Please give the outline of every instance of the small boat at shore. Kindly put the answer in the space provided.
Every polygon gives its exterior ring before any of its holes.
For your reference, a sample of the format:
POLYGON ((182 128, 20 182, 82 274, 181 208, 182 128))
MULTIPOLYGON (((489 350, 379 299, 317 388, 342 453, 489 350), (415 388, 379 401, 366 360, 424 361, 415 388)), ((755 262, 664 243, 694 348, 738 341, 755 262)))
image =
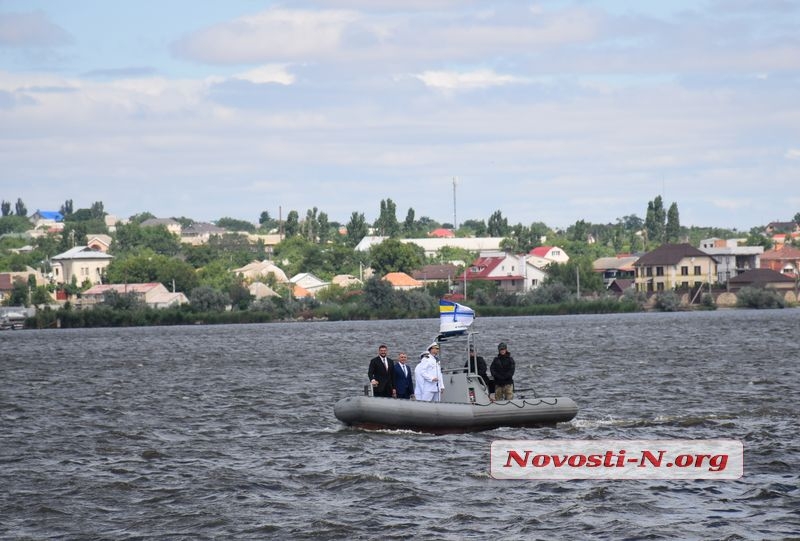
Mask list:
MULTIPOLYGON (((365 384, 363 396, 354 396, 341 399, 334 406, 334 415, 346 425, 366 429, 396 429, 441 434, 489 430, 501 427, 518 427, 533 428, 553 426, 560 422, 568 422, 577 415, 578 406, 571 398, 558 396, 548 397, 530 396, 517 392, 512 400, 494 401, 489 391, 488 383, 476 371, 475 363, 468 363, 470 347, 475 348, 476 332, 465 332, 473 320, 469 319, 469 323, 456 331, 448 330, 437 335, 437 343, 441 344, 440 361, 445 390, 441 402, 398 399, 372 396, 372 385, 365 384)), ((443 321, 442 328, 447 329, 443 321)))

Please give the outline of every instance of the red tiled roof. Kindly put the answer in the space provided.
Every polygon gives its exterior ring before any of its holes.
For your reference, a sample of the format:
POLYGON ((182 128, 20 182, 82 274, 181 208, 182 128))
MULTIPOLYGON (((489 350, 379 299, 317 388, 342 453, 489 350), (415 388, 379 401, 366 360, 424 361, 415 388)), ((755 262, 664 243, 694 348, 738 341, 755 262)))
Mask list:
POLYGON ((451 238, 455 237, 455 233, 452 230, 444 228, 439 228, 432 231, 428 234, 429 237, 444 238, 451 238))
POLYGON ((469 267, 466 272, 467 274, 467 280, 478 279, 487 279, 489 275, 504 259, 503 257, 478 257, 469 267))
POLYGON ((392 272, 387 274, 382 278, 395 287, 421 287, 423 284, 419 281, 414 279, 404 272, 392 272))
POLYGON ((536 247, 532 249, 529 253, 529 254, 534 255, 540 257, 545 257, 548 253, 553 247, 551 246, 539 246, 541 247, 536 247))
POLYGON ((800 249, 789 246, 785 246, 778 250, 771 250, 763 253, 760 258, 762 260, 800 260, 800 249))

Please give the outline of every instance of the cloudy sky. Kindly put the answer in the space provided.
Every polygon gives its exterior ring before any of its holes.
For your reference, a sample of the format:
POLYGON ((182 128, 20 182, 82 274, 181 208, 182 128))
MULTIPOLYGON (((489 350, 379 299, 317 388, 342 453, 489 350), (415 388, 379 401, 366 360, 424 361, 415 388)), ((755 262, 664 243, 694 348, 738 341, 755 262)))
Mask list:
POLYGON ((123 218, 146 210, 160 217, 182 216, 211 221, 225 216, 255 221, 264 209, 274 216, 317 207, 335 221, 346 222, 354 210, 376 219, 382 199, 392 198, 402 221, 409 207, 440 222, 486 219, 497 209, 513 224, 539 222, 562 228, 581 220, 605 224, 632 213, 644 218, 648 201, 658 195, 678 205, 682 224, 748 229, 800 213, 800 2, 789 0, 604 1, 326 0, 296 2, 168 0, 0 0, 0 198, 13 203, 20 197, 30 210, 56 210, 69 198, 80 209, 102 200, 107 211, 123 218))

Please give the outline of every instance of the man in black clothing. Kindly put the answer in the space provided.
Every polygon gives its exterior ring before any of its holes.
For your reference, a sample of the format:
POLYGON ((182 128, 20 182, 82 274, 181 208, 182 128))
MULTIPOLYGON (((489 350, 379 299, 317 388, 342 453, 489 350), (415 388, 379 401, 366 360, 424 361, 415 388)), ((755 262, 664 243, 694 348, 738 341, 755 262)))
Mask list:
POLYGON ((484 383, 487 385, 489 394, 493 393, 495 389, 494 381, 490 379, 487 373, 487 365, 485 359, 481 356, 476 356, 474 346, 470 345, 469 348, 469 358, 466 364, 464 365, 469 367, 469 373, 476 373, 483 378, 484 383))
POLYGON ((368 377, 373 388, 373 395, 384 397, 396 397, 396 392, 394 382, 394 361, 388 357, 388 349, 386 345, 381 344, 378 349, 378 355, 370 360, 368 371, 368 377))
POLYGON ((494 359, 490 367, 490 370, 494 379, 495 387, 495 400, 511 400, 513 397, 513 378, 515 370, 515 362, 508 351, 507 346, 503 341, 498 346, 498 354, 494 359))

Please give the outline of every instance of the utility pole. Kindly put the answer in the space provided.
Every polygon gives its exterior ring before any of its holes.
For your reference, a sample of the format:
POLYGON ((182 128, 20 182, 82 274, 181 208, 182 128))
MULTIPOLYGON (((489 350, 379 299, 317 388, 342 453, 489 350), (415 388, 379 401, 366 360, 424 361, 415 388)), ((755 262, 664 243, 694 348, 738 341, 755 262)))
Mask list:
POLYGON ((454 213, 453 220, 453 229, 454 231, 458 229, 457 217, 456 212, 456 186, 457 182, 456 177, 453 177, 453 215, 454 213))

